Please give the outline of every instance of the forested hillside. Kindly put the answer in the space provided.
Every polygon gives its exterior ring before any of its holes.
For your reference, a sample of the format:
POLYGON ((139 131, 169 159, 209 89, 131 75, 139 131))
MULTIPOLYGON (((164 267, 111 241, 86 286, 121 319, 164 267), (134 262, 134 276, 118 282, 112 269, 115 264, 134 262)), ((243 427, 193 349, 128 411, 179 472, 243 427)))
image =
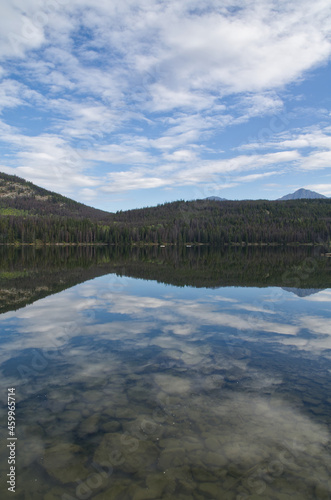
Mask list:
POLYGON ((109 213, 88 206, 56 193, 45 189, 14 175, 5 174, 0 172, 0 215, 19 215, 30 216, 34 215, 71 217, 80 218, 89 218, 92 220, 103 220, 108 218, 109 213))
POLYGON ((117 226, 134 241, 151 241, 155 242, 228 244, 233 243, 273 243, 282 244, 298 242, 305 243, 330 242, 331 230, 331 199, 326 199, 312 200, 270 201, 265 200, 249 201, 227 201, 199 200, 187 202, 181 201, 160 205, 156 207, 128 211, 116 214, 115 218, 117 226))
POLYGON ((178 201, 147 208, 109 213, 86 206, 57 194, 43 189, 16 177, 0 174, 0 244, 53 244, 57 243, 72 244, 165 244, 210 244, 214 245, 241 244, 323 244, 329 248, 331 236, 331 199, 307 199, 280 201, 257 200, 253 201, 226 201, 210 200, 178 201))

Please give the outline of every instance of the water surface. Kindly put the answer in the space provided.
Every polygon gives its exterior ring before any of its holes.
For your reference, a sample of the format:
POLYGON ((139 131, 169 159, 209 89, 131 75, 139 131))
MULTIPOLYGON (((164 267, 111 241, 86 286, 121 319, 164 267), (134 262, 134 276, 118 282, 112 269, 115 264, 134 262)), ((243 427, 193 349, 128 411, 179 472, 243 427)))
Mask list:
MULTIPOLYGON (((115 500, 176 499, 330 499, 331 331, 329 264, 311 251, 272 254, 267 252, 248 255, 197 249, 179 251, 155 249, 132 253, 90 254, 62 249, 52 257, 42 252, 22 263, 22 253, 3 260, 2 289, 6 310, 0 317, 1 347, 2 401, 6 401, 7 387, 15 387, 17 396, 17 485, 15 499, 108 499, 115 500), (62 279, 62 291, 56 289, 62 279)), ((5 475, 8 471, 6 441, 6 422, 2 431, 1 464, 3 497, 14 498, 7 490, 5 475)))

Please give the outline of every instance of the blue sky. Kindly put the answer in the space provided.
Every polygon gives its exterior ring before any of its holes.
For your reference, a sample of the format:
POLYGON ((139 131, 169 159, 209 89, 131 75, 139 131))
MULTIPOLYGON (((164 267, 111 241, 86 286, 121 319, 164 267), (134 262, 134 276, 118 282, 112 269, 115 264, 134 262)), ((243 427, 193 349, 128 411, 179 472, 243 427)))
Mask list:
POLYGON ((272 1, 184 0, 98 0, 13 0, 0 5, 0 171, 18 175, 39 185, 93 206, 112 211, 145 206, 181 199, 187 200, 215 196, 231 199, 258 198, 276 199, 303 186, 331 197, 331 4, 329 0, 272 1))

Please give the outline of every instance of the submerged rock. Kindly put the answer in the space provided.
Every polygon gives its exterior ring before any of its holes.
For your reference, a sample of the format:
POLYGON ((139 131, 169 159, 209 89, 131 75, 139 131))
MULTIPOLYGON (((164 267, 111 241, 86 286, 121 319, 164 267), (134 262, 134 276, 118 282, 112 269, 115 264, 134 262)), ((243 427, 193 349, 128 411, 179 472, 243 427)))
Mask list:
POLYGON ((199 483, 208 482, 208 483, 217 481, 220 478, 212 471, 211 471, 204 467, 193 467, 192 470, 192 474, 195 481, 199 483))
MULTIPOLYGON (((60 500, 66 493, 70 499, 70 494, 67 489, 56 487, 54 487, 44 495, 44 500, 60 500)), ((75 496, 74 492, 71 494, 74 499, 75 497, 75 496)))
POLYGON ((220 487, 218 483, 214 482, 208 483, 210 482, 206 482, 198 484, 198 488, 201 492, 206 493, 211 496, 211 497, 216 499, 223 498, 222 493, 224 493, 224 490, 220 489, 220 487))
POLYGON ((156 463, 158 455, 158 448, 150 441, 143 441, 128 435, 121 433, 109 433, 104 436, 100 445, 97 449, 94 456, 94 461, 102 465, 108 465, 109 463, 113 466, 115 470, 119 470, 128 473, 137 473, 143 471, 146 473, 146 469, 156 463))
POLYGON ((61 420, 78 423, 80 421, 81 417, 81 412, 76 410, 67 410, 62 413, 61 414, 61 420))
POLYGON ((167 394, 182 394, 184 395, 190 392, 191 386, 191 381, 183 377, 179 377, 171 375, 165 374, 155 374, 155 380, 159 387, 167 394))
POLYGON ((205 441, 205 445, 207 449, 213 452, 219 451, 221 447, 219 442, 218 441, 218 440, 213 437, 208 437, 205 441))
POLYGON ((132 483, 129 479, 119 479, 114 481, 110 488, 100 493, 93 497, 93 500, 129 500, 130 498, 128 492, 129 488, 132 483))
POLYGON ((102 430, 103 430, 107 433, 114 433, 118 432, 121 428, 121 423, 116 420, 109 420, 108 422, 104 422, 101 426, 102 430))
POLYGON ((152 491, 156 491, 158 495, 157 498, 162 496, 163 493, 169 484, 169 480, 164 473, 155 473, 149 474, 146 478, 146 485, 148 489, 152 491))
POLYGON ((48 474, 63 483, 75 482, 77 480, 83 480, 87 477, 89 473, 88 469, 84 465, 87 458, 83 456, 81 447, 71 443, 60 443, 45 450, 43 464, 48 474))
POLYGON ((131 489, 131 496, 132 500, 152 500, 160 498, 159 490, 155 489, 143 488, 138 486, 134 487, 134 485, 131 489))
POLYGON ((184 449, 178 447, 176 448, 168 448, 162 451, 158 463, 158 467, 163 471, 171 467, 175 466, 176 467, 181 466, 186 462, 184 462, 186 454, 184 449))
POLYGON ((79 427, 78 431, 80 435, 91 434, 96 433, 98 430, 98 423, 100 418, 100 414, 96 413, 98 414, 94 414, 87 418, 83 420, 83 421, 79 427))
POLYGON ((205 463, 210 466, 214 467, 218 467, 222 468, 226 466, 228 462, 226 458, 222 455, 218 453, 212 452, 208 452, 205 457, 205 463))

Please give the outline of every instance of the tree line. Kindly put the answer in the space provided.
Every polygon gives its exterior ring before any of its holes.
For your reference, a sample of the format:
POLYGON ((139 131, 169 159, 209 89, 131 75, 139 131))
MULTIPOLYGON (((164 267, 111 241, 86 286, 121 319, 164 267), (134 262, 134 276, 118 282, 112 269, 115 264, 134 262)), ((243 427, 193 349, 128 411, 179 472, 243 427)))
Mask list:
POLYGON ((228 201, 198 200, 189 202, 181 201, 164 204, 152 207, 108 214, 104 220, 97 220, 86 217, 51 215, 4 215, 0 217, 0 244, 28 243, 53 244, 57 243, 74 244, 100 244, 119 245, 142 244, 208 244, 215 245, 238 244, 283 244, 300 243, 311 244, 322 243, 329 247, 331 232, 331 199, 317 199, 316 200, 262 201, 228 201))

